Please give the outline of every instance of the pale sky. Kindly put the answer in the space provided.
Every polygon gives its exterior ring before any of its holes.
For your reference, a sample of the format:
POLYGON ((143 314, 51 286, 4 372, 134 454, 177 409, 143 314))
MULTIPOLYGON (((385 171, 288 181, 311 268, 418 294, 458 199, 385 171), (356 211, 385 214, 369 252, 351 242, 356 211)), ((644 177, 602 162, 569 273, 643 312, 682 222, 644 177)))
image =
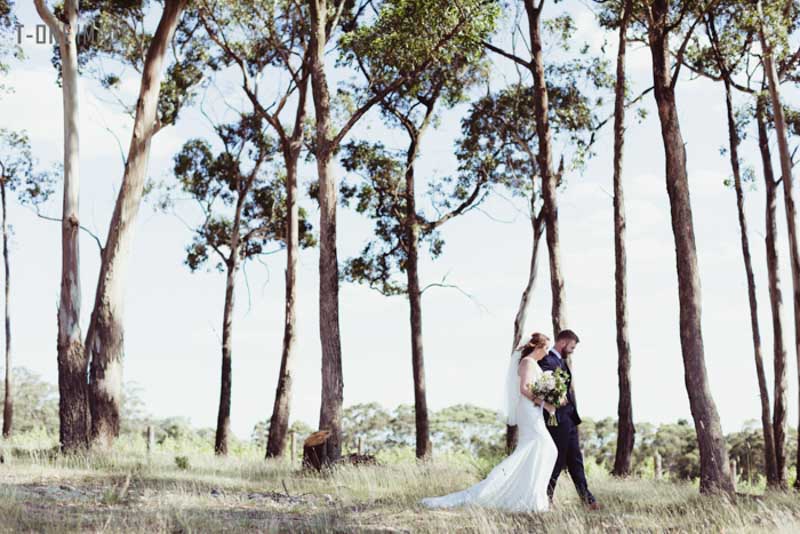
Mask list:
MULTIPOLYGON (((477 210, 444 225, 445 252, 435 262, 424 256, 421 271, 423 285, 446 278, 470 294, 480 307, 454 289, 433 288, 424 294, 423 307, 426 376, 429 407, 434 410, 462 402, 498 410, 517 306, 528 275, 531 235, 523 201, 495 197, 477 210)), ((183 263, 185 248, 192 236, 180 220, 143 205, 138 222, 127 290, 124 379, 140 386, 148 411, 157 416, 189 416, 194 426, 215 426, 219 397, 220 345, 224 276, 215 271, 192 274, 183 263)), ((701 80, 689 80, 685 73, 676 93, 686 146, 702 288, 704 342, 711 389, 726 432, 734 431, 760 414, 734 192, 722 183, 730 174, 728 159, 718 151, 727 144, 723 87, 701 80)), ((652 94, 643 101, 650 114, 642 125, 629 121, 624 167, 628 221, 628 269, 634 419, 658 423, 690 417, 679 342, 676 272, 660 132, 652 94)), ((602 131, 594 157, 583 174, 570 175, 559 197, 562 261, 566 284, 568 324, 583 339, 576 352, 574 370, 582 416, 598 418, 616 415, 617 393, 613 268, 611 128, 602 131)), ((413 401, 408 306, 404 297, 387 298, 364 286, 342 284, 340 293, 345 405, 376 401, 388 408, 413 401)), ((248 289, 243 276, 239 278, 234 326, 232 426, 236 435, 246 438, 256 422, 270 417, 281 356, 285 254, 277 253, 247 267, 248 289)), ((12 319, 15 366, 26 366, 56 384, 56 322, 60 269, 60 225, 39 219, 27 209, 12 204, 12 319)), ((132 121, 121 112, 113 99, 89 79, 83 79, 81 101, 81 222, 104 236, 123 169, 119 146, 107 129, 114 130, 127 150, 132 121)), ((23 43, 27 59, 13 65, 8 82, 17 92, 0 99, 0 125, 29 131, 35 153, 45 167, 62 159, 62 100, 50 62, 50 46, 23 43)), ((317 251, 302 252, 299 267, 298 335, 291 417, 316 426, 319 414, 321 357, 317 309, 317 251)), ((758 178, 746 201, 768 378, 772 379, 772 344, 764 249, 764 190, 753 130, 742 149, 743 166, 755 166, 758 178)), ((174 156, 189 137, 213 135, 196 108, 182 115, 178 125, 161 131, 153 143, 149 169, 151 180, 169 180, 174 156)), ((420 177, 449 173, 455 169, 454 144, 464 106, 443 114, 441 126, 424 141, 418 166, 420 177)), ((542 331, 550 335, 550 302, 546 247, 542 247, 539 278, 525 332, 542 331)), ((339 254, 342 261, 358 252, 371 235, 371 223, 351 211, 340 210, 339 254)), ((81 241, 84 332, 88 323, 99 264, 97 245, 84 234, 81 241)), ((784 214, 779 201, 779 232, 787 348, 792 346, 791 286, 784 214)), ((649 86, 650 51, 637 45, 630 51, 628 67, 635 94, 649 86)), ((221 93, 234 105, 242 102, 235 77, 223 76, 205 96, 208 109, 222 109, 221 93)), ((583 4, 571 1, 580 28, 574 42, 589 41, 598 49, 604 37, 583 4)), ((353 135, 399 146, 406 139, 382 126, 373 114, 353 135)), ((789 422, 796 427, 798 414, 796 355, 789 349, 789 422)), ((19 3, 19 20, 28 27, 40 23, 30 3, 19 3)), ((128 70, 122 96, 133 99, 138 88, 138 75, 128 70)), ((302 167, 301 184, 314 179, 314 163, 302 167)), ((316 229, 318 211, 310 199, 302 199, 316 229)), ((45 211, 58 216, 60 189, 45 211)), ((197 214, 190 204, 179 209, 188 221, 197 214)), ((608 33, 607 52, 613 60, 616 38, 608 33)), ((496 59, 497 72, 512 73, 504 59, 496 59)), ((492 80, 493 91, 505 84, 498 73, 492 80)))

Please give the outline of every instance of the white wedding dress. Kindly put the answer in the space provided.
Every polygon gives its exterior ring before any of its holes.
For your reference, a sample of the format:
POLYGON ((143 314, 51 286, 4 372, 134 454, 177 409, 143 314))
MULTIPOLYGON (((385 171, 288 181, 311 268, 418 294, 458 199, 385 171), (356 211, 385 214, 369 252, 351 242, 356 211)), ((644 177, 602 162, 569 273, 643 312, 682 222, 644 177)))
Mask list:
MULTIPOLYGON (((549 510, 547 488, 557 457, 557 448, 547 429, 543 415, 543 408, 535 405, 531 400, 519 394, 519 378, 517 378, 517 394, 508 387, 510 399, 516 399, 515 413, 509 417, 509 423, 515 420, 518 427, 518 443, 513 452, 494 468, 485 479, 466 489, 442 496, 422 498, 421 503, 430 508, 447 508, 466 505, 473 505, 517 512, 541 512, 549 510)), ((536 364, 536 373, 534 380, 543 372, 536 364)))

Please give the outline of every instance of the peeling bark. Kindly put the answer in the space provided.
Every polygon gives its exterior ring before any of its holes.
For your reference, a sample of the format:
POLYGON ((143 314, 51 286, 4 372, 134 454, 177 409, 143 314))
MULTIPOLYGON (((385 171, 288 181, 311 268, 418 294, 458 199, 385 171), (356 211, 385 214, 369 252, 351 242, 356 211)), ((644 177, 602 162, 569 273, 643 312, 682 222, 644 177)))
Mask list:
POLYGON ((62 213, 62 263, 58 317, 57 352, 59 395, 60 446, 63 452, 74 452, 88 447, 90 420, 87 383, 88 357, 84 348, 80 323, 80 314, 82 297, 79 274, 79 143, 80 134, 79 121, 78 53, 76 39, 78 24, 78 0, 67 0, 64 4, 65 25, 56 19, 42 0, 35 0, 35 6, 38 13, 58 40, 61 62, 62 83, 64 148, 64 167, 62 213))
POLYGON ((333 163, 335 146, 332 139, 331 104, 324 64, 327 38, 327 2, 323 0, 313 0, 311 4, 312 22, 310 59, 312 86, 315 108, 316 132, 316 157, 319 186, 320 225, 319 256, 319 321, 322 352, 322 395, 318 429, 332 432, 326 442, 327 458, 333 462, 341 456, 343 388, 338 296, 339 288, 339 278, 336 236, 336 210, 337 186, 333 163))
POLYGON ((788 384, 786 366, 787 358, 783 330, 783 299, 780 280, 779 255, 777 245, 777 193, 778 185, 774 176, 765 116, 766 112, 764 100, 759 97, 756 106, 756 115, 758 130, 758 140, 762 163, 766 194, 765 216, 766 220, 766 253, 773 333, 774 389, 772 430, 774 437, 775 474, 775 486, 785 490, 788 486, 786 468, 787 411, 787 394, 788 384))
MULTIPOLYGON (((795 345, 797 361, 800 365, 800 250, 798 246, 796 205, 793 196, 793 188, 792 165, 787 136, 785 116, 780 94, 778 77, 774 61, 772 48, 765 34, 762 26, 759 33, 763 54, 764 70, 771 102, 778 145, 784 195, 785 210, 788 232, 791 268, 793 287, 793 304, 795 320, 795 345)), ((763 25, 763 17, 761 0, 756 3, 759 17, 763 25)), ((800 474, 800 449, 797 450, 796 469, 800 474)), ((800 489, 800 475, 796 480, 794 485, 795 489, 800 489)), ((798 383, 800 383, 800 366, 798 372, 798 383)), ((800 444, 800 435, 798 435, 798 444, 800 444)))
POLYGON ((123 326, 123 312, 126 271, 134 234, 135 222, 141 203, 149 156, 151 140, 156 131, 157 107, 163 75, 163 65, 169 44, 188 0, 166 0, 161 18, 147 52, 135 114, 133 131, 122 182, 110 224, 102 258, 93 311, 86 339, 86 350, 90 356, 90 385, 91 441, 96 445, 108 448, 119 434, 119 414, 122 392, 122 368, 124 351, 123 326))
POLYGON ((280 457, 285 449, 289 422, 292 388, 292 376, 291 372, 296 342, 297 263, 299 254, 299 211, 297 177, 297 167, 303 140, 303 124, 305 120, 308 76, 306 66, 298 92, 298 104, 293 132, 291 138, 285 141, 284 156, 287 177, 286 190, 287 213, 286 230, 287 264, 285 275, 285 309, 283 347, 278 381, 270 423, 266 457, 280 457))

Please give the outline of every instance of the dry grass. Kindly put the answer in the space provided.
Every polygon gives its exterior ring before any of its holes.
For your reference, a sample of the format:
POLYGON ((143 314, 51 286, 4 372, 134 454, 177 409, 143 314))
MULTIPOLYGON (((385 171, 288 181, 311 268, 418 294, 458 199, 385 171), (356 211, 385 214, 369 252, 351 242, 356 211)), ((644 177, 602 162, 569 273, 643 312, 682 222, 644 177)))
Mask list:
POLYGON ((579 503, 566 475, 558 488, 556 509, 546 514, 511 514, 469 507, 455 510, 430 511, 417 504, 421 497, 446 493, 472 484, 480 477, 475 467, 441 460, 422 465, 407 461, 374 467, 342 467, 327 475, 305 474, 282 460, 265 462, 255 454, 222 460, 206 454, 188 455, 188 468, 179 468, 172 453, 162 452, 151 457, 128 450, 73 458, 6 454, 6 463, 0 466, 0 532, 54 532, 77 531, 116 532, 287 532, 515 532, 546 531, 559 532, 701 532, 800 531, 800 502, 794 494, 739 497, 735 503, 719 498, 701 498, 693 485, 635 479, 619 482, 595 470, 590 475, 590 486, 605 508, 599 512, 588 512, 579 503))

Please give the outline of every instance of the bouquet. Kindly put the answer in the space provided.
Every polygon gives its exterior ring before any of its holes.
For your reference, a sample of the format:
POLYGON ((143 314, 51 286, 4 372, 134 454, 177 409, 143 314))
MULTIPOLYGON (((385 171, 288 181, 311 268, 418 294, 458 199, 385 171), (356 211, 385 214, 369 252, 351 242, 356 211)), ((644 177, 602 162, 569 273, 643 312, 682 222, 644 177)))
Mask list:
MULTIPOLYGON (((568 374, 562 369, 558 368, 554 371, 545 371, 534 383, 529 385, 532 395, 537 397, 557 407, 561 406, 566 399, 568 390, 567 383, 568 374)), ((557 419, 555 413, 551 413, 548 419, 548 426, 558 426, 557 419)))

